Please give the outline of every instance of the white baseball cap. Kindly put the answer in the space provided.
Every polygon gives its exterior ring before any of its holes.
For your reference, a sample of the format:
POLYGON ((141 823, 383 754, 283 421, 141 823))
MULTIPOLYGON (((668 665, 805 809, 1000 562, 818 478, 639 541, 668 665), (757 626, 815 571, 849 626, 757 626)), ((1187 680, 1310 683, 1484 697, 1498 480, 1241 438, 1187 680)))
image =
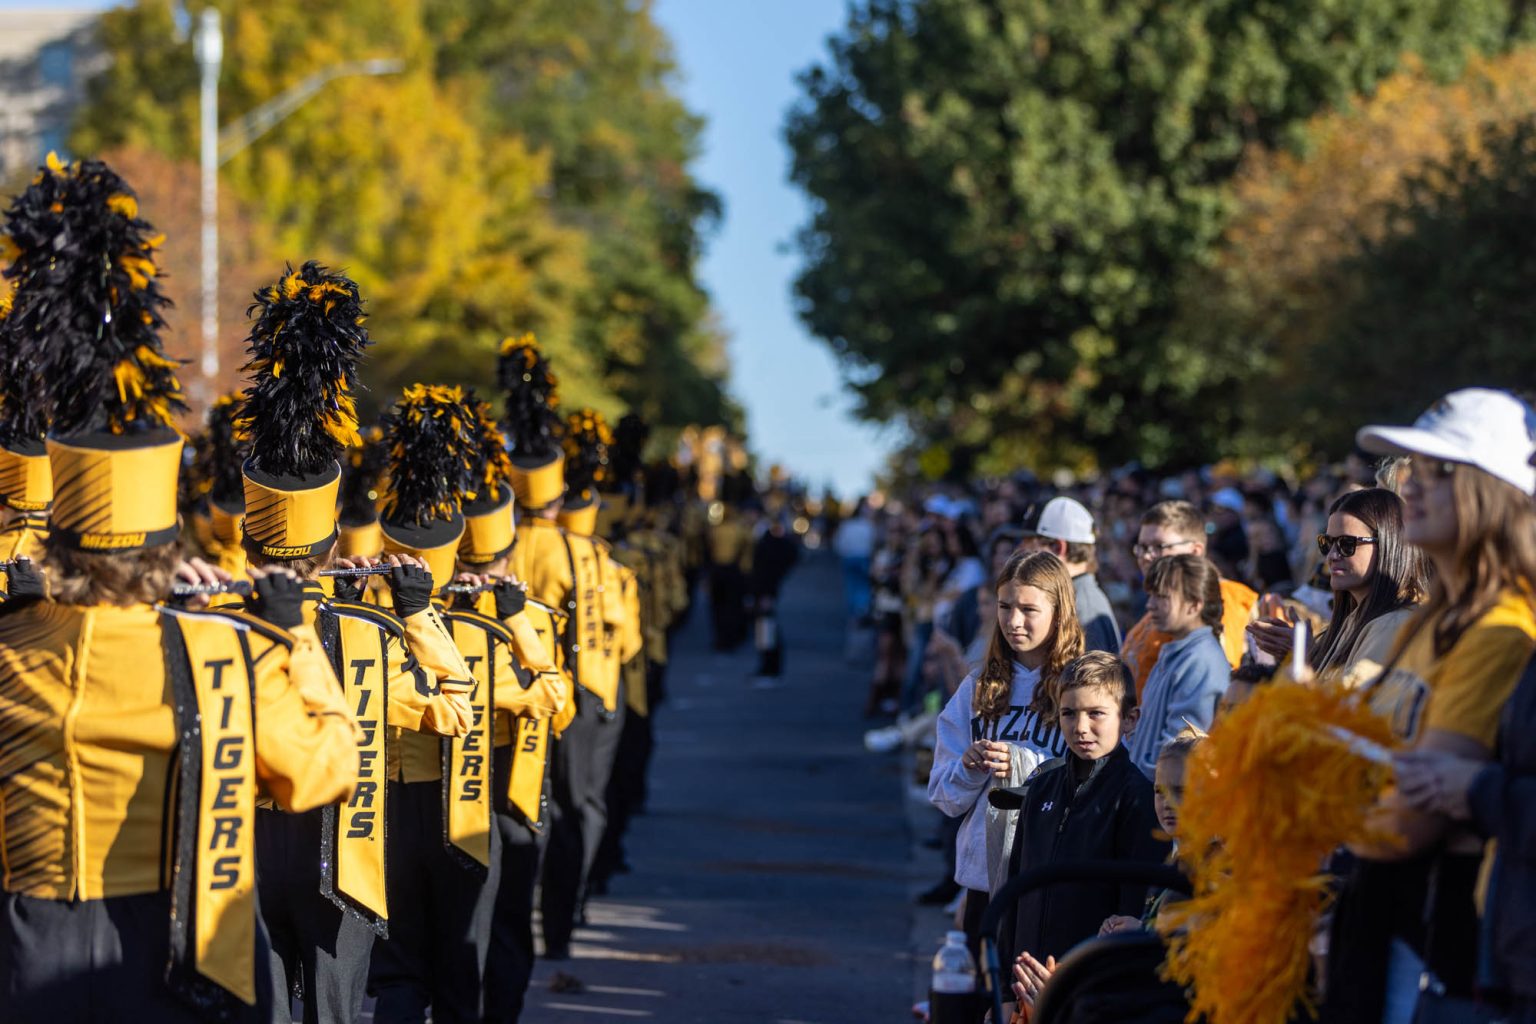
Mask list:
POLYGON ((1536 413, 1509 392, 1485 388, 1466 388, 1448 394, 1415 420, 1412 427, 1368 426, 1357 432, 1357 445, 1370 453, 1394 455, 1421 455, 1471 465, 1530 494, 1536 492, 1536 468, 1531 463, 1536 454, 1536 413))
POLYGON ((1052 498, 1042 509, 1034 531, 1039 536, 1077 544, 1096 544, 1093 518, 1089 510, 1076 500, 1068 497, 1052 498))

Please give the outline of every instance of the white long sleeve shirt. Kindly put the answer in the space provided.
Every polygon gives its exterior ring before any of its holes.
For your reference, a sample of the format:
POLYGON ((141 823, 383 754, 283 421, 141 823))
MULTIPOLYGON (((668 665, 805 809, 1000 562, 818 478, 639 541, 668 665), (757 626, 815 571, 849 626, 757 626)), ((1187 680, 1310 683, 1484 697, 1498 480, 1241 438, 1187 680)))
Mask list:
POLYGON ((984 721, 972 711, 976 673, 967 676, 939 716, 934 762, 928 785, 928 799, 949 817, 963 817, 957 841, 955 882, 963 887, 985 891, 989 888, 986 843, 986 794, 995 780, 986 769, 967 769, 961 761, 965 750, 978 739, 1001 740, 1023 749, 1023 757, 1013 759, 1025 777, 1043 761, 1066 754, 1066 747, 1055 721, 1046 721, 1028 709, 1040 677, 1040 672, 1015 664, 1008 711, 995 721, 984 721))

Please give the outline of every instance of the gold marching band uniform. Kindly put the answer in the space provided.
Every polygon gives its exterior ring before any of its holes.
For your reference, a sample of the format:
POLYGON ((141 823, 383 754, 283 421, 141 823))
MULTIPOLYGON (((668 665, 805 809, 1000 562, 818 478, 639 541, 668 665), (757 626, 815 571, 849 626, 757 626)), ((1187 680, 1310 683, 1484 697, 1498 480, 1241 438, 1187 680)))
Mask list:
POLYGON ((255 295, 244 390, 210 404, 208 429, 184 471, 176 364, 163 355, 154 235, 127 185, 103 164, 50 162, 6 214, 15 294, 0 303, 0 900, 0 1019, 8 1021, 285 1020, 296 995, 306 1021, 355 1021, 372 993, 377 1021, 516 1021, 534 964, 533 899, 542 880, 546 949, 566 955, 595 862, 639 806, 669 628, 687 605, 683 543, 646 519, 637 468, 616 482, 606 470, 606 425, 588 410, 560 421, 549 369, 530 337, 505 342, 497 372, 508 401, 503 435, 488 404, 456 388, 412 386, 365 443, 355 417, 356 365, 368 343, 357 285, 311 261, 255 295), (180 604, 168 598, 173 573, 227 580, 180 604), (615 544, 596 536, 602 483, 612 488, 602 525, 615 544), (210 566, 177 569, 185 550, 197 550, 210 566))

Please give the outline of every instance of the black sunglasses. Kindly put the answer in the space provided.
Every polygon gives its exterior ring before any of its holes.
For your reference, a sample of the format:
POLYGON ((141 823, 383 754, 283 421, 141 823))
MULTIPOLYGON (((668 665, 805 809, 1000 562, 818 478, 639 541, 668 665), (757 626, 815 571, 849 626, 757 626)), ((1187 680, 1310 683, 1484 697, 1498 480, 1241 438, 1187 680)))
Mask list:
POLYGON ((1336 547, 1342 557, 1348 558, 1353 556, 1356 552, 1358 545, 1364 544, 1368 545, 1377 543, 1377 537, 1359 537, 1348 535, 1331 536, 1325 533, 1320 533, 1317 537, 1317 542, 1320 553, 1326 557, 1332 548, 1336 547))

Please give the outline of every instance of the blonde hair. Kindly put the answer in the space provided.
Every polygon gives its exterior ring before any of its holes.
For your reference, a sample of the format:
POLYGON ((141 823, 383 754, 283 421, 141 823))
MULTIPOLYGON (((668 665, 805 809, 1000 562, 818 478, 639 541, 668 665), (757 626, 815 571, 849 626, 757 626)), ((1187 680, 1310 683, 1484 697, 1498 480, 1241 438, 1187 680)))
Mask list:
POLYGON ((50 538, 42 567, 50 598, 57 603, 84 606, 127 606, 161 603, 169 597, 180 552, 175 542, 127 552, 89 552, 77 550, 50 538))
MULTIPOLYGON (((995 583, 997 592, 1007 583, 1034 587, 1044 592, 1053 609, 1051 633, 1043 645, 1047 650, 1039 681, 1028 709, 1045 718, 1055 717, 1058 696, 1058 681, 1065 667, 1081 655, 1085 646, 1084 634, 1078 619, 1072 582, 1064 564, 1050 551, 1018 552, 1009 559, 995 583)), ((978 676, 973 697, 973 712, 985 720, 996 720, 1006 713, 1010 704, 1015 657, 995 615, 982 669, 978 676)))
POLYGON ((1186 729, 1163 746, 1157 754, 1156 763, 1160 764, 1165 761, 1187 761, 1188 757, 1206 738, 1206 733, 1186 729))

